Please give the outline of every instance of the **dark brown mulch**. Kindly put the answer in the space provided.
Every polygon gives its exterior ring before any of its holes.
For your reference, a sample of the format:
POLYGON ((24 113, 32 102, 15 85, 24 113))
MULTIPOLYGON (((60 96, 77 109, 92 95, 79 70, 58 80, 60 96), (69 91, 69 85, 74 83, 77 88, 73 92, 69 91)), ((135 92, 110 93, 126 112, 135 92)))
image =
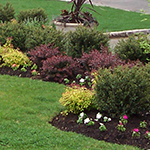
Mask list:
MULTIPOLYGON (((146 139, 145 137, 145 133, 148 129, 150 132, 150 114, 143 116, 133 116, 128 119, 128 122, 126 126, 126 131, 124 132, 119 132, 116 127, 117 127, 119 120, 120 119, 112 119, 112 121, 110 122, 104 123, 107 129, 106 131, 101 132, 99 129, 99 122, 95 122, 94 126, 88 126, 84 124, 77 124, 78 116, 79 115, 71 114, 64 116, 60 113, 60 114, 54 117, 52 121, 48 122, 50 123, 57 128, 64 131, 70 131, 82 134, 89 137, 99 140, 103 140, 107 142, 113 143, 130 145, 145 149, 150 149, 150 140, 146 139), (139 129, 141 134, 140 138, 132 137, 132 131, 134 128, 138 128, 139 129), (148 123, 146 129, 142 128, 139 127, 140 122, 142 121, 144 120, 148 123)), ((87 116, 90 118, 95 119, 98 112, 97 110, 91 110, 93 111, 86 112, 87 116)))
MULTIPOLYGON (((128 122, 126 126, 126 131, 123 133, 119 132, 116 127, 118 125, 119 119, 112 119, 112 121, 111 122, 103 123, 106 125, 107 131, 101 132, 100 133, 99 127, 99 123, 97 122, 95 122, 94 126, 87 126, 84 124, 77 124, 78 115, 72 114, 70 114, 66 116, 62 116, 61 113, 60 114, 54 117, 52 121, 48 122, 50 123, 57 128, 64 131, 70 131, 82 134, 89 137, 99 140, 103 140, 107 142, 114 143, 131 145, 139 147, 145 149, 150 149, 150 140, 146 139, 145 137, 145 133, 147 130, 150 131, 150 114, 149 114, 142 116, 133 116, 128 119, 128 122), (141 134, 140 138, 133 138, 132 135, 132 130, 135 128, 139 128, 141 134), (147 123, 147 128, 145 129, 139 127, 140 121, 143 121, 144 119, 147 123)), ((26 77, 34 79, 37 79, 46 80, 39 75, 35 77, 31 75, 31 69, 29 68, 28 67, 27 72, 22 72, 21 70, 13 71, 11 68, 7 67, 1 67, 0 70, 0 74, 4 75, 5 74, 13 76, 26 77)), ((89 118, 91 118, 95 119, 95 117, 98 111, 96 110, 91 110, 93 111, 85 112, 87 114, 89 118)))

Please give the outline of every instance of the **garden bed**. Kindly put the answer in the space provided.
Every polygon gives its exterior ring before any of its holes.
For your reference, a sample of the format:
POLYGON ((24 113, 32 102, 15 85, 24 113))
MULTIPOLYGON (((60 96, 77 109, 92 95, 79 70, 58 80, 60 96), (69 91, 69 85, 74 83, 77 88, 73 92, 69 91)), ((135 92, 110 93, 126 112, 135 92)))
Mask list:
MULTIPOLYGON (((119 119, 114 119, 110 122, 105 123, 107 130, 102 132, 99 129, 99 123, 101 122, 96 122, 96 120, 94 126, 87 126, 84 124, 79 124, 77 123, 78 115, 77 115, 70 113, 66 116, 63 116, 60 112, 60 114, 54 117, 52 121, 49 121, 52 125, 61 130, 66 131, 76 132, 76 133, 85 135, 86 136, 99 140, 103 140, 107 142, 121 144, 131 145, 146 149, 150 149, 150 140, 146 138, 145 137, 145 132, 150 129, 150 114, 146 114, 136 115, 129 117, 128 122, 126 126, 126 130, 125 132, 121 132, 117 130, 117 126, 119 121, 119 119), (140 138, 138 137, 132 137, 132 130, 137 127, 140 131, 140 138), (145 128, 140 128, 140 122, 145 120, 147 123, 147 127, 145 128)), ((23 72, 19 69, 15 71, 8 67, 1 67, 0 70, 0 74, 4 75, 5 74, 13 76, 15 75, 21 77, 26 77, 34 79, 46 80, 39 75, 34 77, 31 73, 31 69, 29 68, 28 67, 26 72, 23 72)), ((85 112, 89 118, 93 118, 93 120, 98 112, 97 110, 91 110, 93 111, 85 112)))
MULTIPOLYGON (((62 116, 64 115, 60 114, 53 118, 53 119, 50 123, 54 126, 61 130, 69 132, 69 131, 79 133, 77 134, 82 134, 89 137, 99 140, 103 140, 107 142, 121 144, 131 145, 139 147, 143 149, 150 149, 150 140, 145 138, 145 132, 148 130, 150 130, 150 114, 148 114, 144 116, 136 116, 136 115, 129 118, 126 127, 126 131, 124 132, 118 131, 117 127, 119 120, 120 119, 112 119, 112 121, 110 122, 105 123, 105 125, 107 129, 106 131, 100 131, 99 126, 99 122, 94 122, 96 123, 92 126, 88 126, 84 124, 79 124, 77 123, 78 117, 78 115, 73 114, 69 114, 66 116, 62 116), (132 131, 134 128, 138 128, 140 131, 140 137, 132 137, 132 131), (139 125, 141 121, 142 121, 144 120, 148 123, 147 128, 139 128, 139 125)), ((86 113, 88 117, 94 119, 98 111, 97 110, 93 110, 91 111, 86 113)))

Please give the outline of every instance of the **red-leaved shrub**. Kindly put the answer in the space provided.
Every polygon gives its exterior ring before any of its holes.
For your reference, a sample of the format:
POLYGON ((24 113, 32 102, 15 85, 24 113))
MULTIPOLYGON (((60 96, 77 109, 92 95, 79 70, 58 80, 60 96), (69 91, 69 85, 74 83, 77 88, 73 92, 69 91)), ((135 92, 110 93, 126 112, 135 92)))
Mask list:
POLYGON ((42 45, 35 47, 35 49, 31 49, 28 53, 29 57, 30 55, 30 60, 31 60, 35 63, 37 64, 38 68, 42 67, 42 62, 48 58, 51 58, 52 56, 56 56, 61 54, 59 50, 58 51, 58 47, 54 48, 53 45, 53 44, 44 45, 40 44, 42 45))
POLYGON ((62 83, 65 78, 72 79, 76 77, 76 75, 82 72, 82 68, 81 70, 80 66, 77 61, 74 60, 76 59, 72 59, 72 57, 60 55, 56 55, 58 56, 54 56, 43 61, 42 72, 42 77, 43 75, 46 79, 47 80, 54 81, 58 81, 56 82, 62 83))
MULTIPOLYGON (((90 72, 94 70, 98 70, 100 68, 107 68, 111 67, 113 68, 118 66, 119 65, 125 65, 126 63, 126 62, 118 57, 118 55, 115 55, 110 52, 108 52, 108 49, 103 47, 102 52, 100 52, 97 50, 93 50, 88 53, 90 54, 83 53, 82 57, 78 59, 82 66, 83 66, 83 70, 87 72, 90 72)), ((136 64, 136 62, 131 62, 129 59, 128 65, 132 66, 136 64)))

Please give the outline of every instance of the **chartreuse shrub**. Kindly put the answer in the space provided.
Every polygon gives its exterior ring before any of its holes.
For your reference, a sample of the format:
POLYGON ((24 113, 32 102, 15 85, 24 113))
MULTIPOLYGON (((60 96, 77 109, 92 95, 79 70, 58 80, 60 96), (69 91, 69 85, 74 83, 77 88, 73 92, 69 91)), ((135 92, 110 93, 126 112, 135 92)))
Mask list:
POLYGON ((0 22, 3 21, 1 22, 6 22, 11 21, 11 19, 15 18, 14 14, 15 16, 15 10, 11 4, 10 3, 6 3, 6 5, 4 6, 0 4, 0 22))
POLYGON ((0 46, 0 65, 3 66, 13 67, 18 68, 21 66, 27 65, 26 66, 28 65, 26 64, 30 65, 31 63, 28 57, 20 51, 18 49, 14 49, 12 44, 11 43, 12 38, 11 40, 11 38, 7 38, 7 42, 4 44, 6 45, 0 46))
POLYGON ((19 22, 23 22, 26 21, 24 22, 30 21, 28 22, 35 20, 39 22, 44 23, 47 21, 48 17, 44 9, 40 8, 36 8, 27 10, 22 10, 18 13, 17 17, 19 22))
POLYGON ((149 55, 146 55, 150 53, 150 41, 147 36, 148 35, 139 34, 136 38, 133 34, 131 37, 130 35, 128 39, 124 40, 120 40, 118 44, 116 45, 114 49, 115 53, 117 53, 121 59, 128 61, 128 59, 132 60, 136 60, 138 59, 143 62, 147 62, 147 61, 149 57, 149 55))
POLYGON ((79 27, 73 32, 69 32, 67 37, 67 41, 65 45, 67 54, 73 57, 81 57, 83 53, 90 53, 88 52, 94 49, 98 49, 97 50, 101 51, 101 43, 104 46, 108 46, 108 40, 109 40, 107 35, 105 35, 101 32, 96 30, 97 29, 91 28, 83 27, 79 27))
POLYGON ((65 92, 61 94, 63 95, 62 96, 59 101, 66 109, 68 113, 69 112, 76 114, 88 109, 92 108, 93 92, 84 87, 73 86, 71 87, 67 87, 65 92))
POLYGON ((141 64, 130 67, 128 65, 120 66, 117 67, 112 70, 111 68, 107 69, 102 69, 100 68, 96 76, 95 81, 96 82, 95 87, 95 97, 94 102, 98 110, 99 109, 102 113, 103 111, 114 117, 119 117, 120 115, 127 114, 131 115, 134 114, 139 114, 142 112, 149 111, 150 107, 150 64, 145 65, 147 66, 142 66, 141 64))

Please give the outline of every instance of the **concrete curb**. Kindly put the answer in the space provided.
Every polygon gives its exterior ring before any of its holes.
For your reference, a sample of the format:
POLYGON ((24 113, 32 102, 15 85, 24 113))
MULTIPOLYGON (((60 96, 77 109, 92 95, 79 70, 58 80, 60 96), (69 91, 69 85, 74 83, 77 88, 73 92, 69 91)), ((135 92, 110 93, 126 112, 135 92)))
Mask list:
POLYGON ((135 35, 141 33, 146 34, 150 34, 150 29, 137 29, 135 30, 130 30, 115 32, 109 32, 104 34, 106 34, 110 37, 108 38, 115 38, 128 37, 130 35, 134 34, 135 35))

